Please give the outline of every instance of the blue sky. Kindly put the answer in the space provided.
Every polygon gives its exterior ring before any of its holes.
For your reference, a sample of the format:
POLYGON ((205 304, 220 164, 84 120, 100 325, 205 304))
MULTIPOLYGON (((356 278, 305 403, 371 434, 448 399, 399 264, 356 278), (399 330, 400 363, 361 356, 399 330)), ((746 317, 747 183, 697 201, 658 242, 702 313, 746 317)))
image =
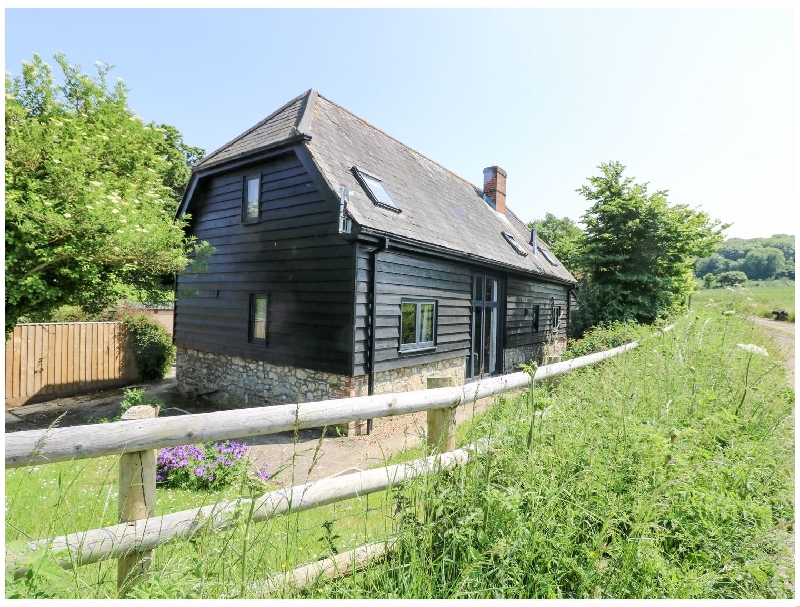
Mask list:
POLYGON ((122 78, 130 89, 129 104, 145 120, 177 126, 187 143, 213 151, 310 87, 479 187, 484 166, 499 165, 508 172, 508 205, 524 220, 543 218, 546 212, 578 221, 589 205, 576 191, 603 161, 618 160, 627 167, 626 174, 657 189, 668 189, 670 202, 683 203, 730 224, 727 236, 749 238, 794 232, 795 105, 794 18, 791 9, 490 9, 402 10, 352 9, 5 9, 5 67, 14 76, 35 51, 48 61, 57 50, 92 74, 97 60, 116 66, 111 75, 122 78))

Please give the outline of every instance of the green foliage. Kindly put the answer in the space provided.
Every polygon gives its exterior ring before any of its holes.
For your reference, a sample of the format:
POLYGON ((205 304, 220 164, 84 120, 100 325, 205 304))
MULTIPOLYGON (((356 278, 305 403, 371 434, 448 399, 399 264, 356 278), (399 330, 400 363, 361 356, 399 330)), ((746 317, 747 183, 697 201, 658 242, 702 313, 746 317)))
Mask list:
POLYGON ((693 289, 693 264, 696 257, 710 254, 713 245, 721 240, 721 232, 726 227, 704 213, 692 210, 686 205, 668 203, 666 190, 648 194, 647 184, 635 184, 632 178, 623 177, 624 166, 617 162, 600 164, 601 176, 589 178, 590 186, 584 186, 577 191, 593 204, 582 218, 586 226, 584 242, 581 252, 581 265, 589 281, 579 291, 579 307, 571 324, 573 333, 578 336, 588 328, 603 322, 633 320, 640 323, 650 323, 683 307, 693 289))
POLYGON ((184 271, 192 254, 209 255, 210 247, 184 235, 184 222, 173 220, 177 194, 184 187, 189 171, 187 164, 203 152, 185 145, 173 127, 144 124, 127 105, 127 90, 120 79, 112 86, 106 81, 111 66, 97 63, 97 76, 89 76, 59 53, 54 57, 62 73, 58 84, 51 67, 35 54, 32 62, 23 62, 22 74, 16 78, 6 77, 5 251, 6 259, 6 334, 22 316, 32 321, 47 321, 61 305, 80 305, 87 313, 96 313, 126 295, 140 301, 155 301, 165 297, 160 277, 184 271))
POLYGON ((738 271, 728 271, 720 274, 716 277, 716 283, 721 286, 732 286, 738 284, 744 284, 747 280, 747 276, 744 272, 738 271))
POLYGON ((652 328, 641 326, 632 321, 623 322, 619 321, 614 321, 607 323, 603 323, 586 332, 582 338, 570 341, 567 351, 564 356, 565 360, 582 356, 614 348, 637 340, 648 331, 652 332, 652 328))
POLYGON ((697 259, 695 266, 695 276, 700 277, 709 272, 715 275, 730 271, 744 271, 750 280, 762 280, 785 277, 794 278, 795 248, 795 240, 794 236, 780 234, 767 238, 740 239, 736 238, 729 239, 718 245, 710 256, 697 259))
POLYGON ((537 235, 545 241, 562 264, 574 274, 580 275, 579 252, 583 237, 583 232, 574 221, 567 217, 560 219, 548 212, 543 220, 534 220, 528 224, 529 229, 537 229, 537 235))
POLYGON ((175 360, 176 350, 172 343, 172 338, 163 326, 146 314, 139 312, 125 312, 121 315, 121 319, 132 338, 134 355, 141 379, 147 381, 157 381, 162 379, 169 371, 175 360))
POLYGON ((775 278, 784 272, 786 265, 784 254, 780 249, 769 247, 763 247, 750 250, 742 262, 741 267, 743 272, 747 275, 748 279, 755 280, 762 280, 775 278))
POLYGON ((607 598, 792 598, 794 562, 790 548, 794 515, 792 392, 770 346, 768 357, 755 353, 761 347, 736 341, 760 341, 750 324, 737 317, 720 316, 715 309, 698 309, 698 315, 679 320, 672 331, 642 342, 636 350, 564 377, 560 389, 550 393, 548 415, 536 420, 533 450, 528 451, 529 414, 523 397, 503 401, 475 426, 472 438, 490 435, 492 448, 482 457, 473 458, 465 468, 413 480, 399 491, 397 549, 385 564, 318 588, 324 598, 607 598), (746 388, 747 399, 736 414, 746 388))

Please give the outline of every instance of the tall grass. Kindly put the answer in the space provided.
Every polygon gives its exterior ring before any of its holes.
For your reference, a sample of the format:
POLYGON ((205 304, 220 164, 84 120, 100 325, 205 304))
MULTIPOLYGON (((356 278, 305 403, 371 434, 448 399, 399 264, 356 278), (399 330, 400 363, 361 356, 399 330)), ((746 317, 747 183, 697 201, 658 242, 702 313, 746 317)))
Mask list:
MULTIPOLYGON (((791 597, 794 558, 787 548, 793 527, 793 394, 777 352, 741 314, 723 314, 719 308, 696 304, 691 316, 677 320, 673 331, 648 340, 651 329, 613 327, 614 336, 594 340, 638 339, 643 344, 634 351, 564 376, 559 386, 539 385, 523 396, 502 398, 486 414, 458 432, 460 444, 489 436, 492 449, 461 469, 417 479, 398 489, 253 525, 243 510, 240 526, 157 548, 152 576, 132 593, 137 598, 254 598, 254 584, 286 569, 371 541, 396 535, 398 543, 386 562, 331 583, 278 590, 277 596, 328 598, 603 598, 756 598, 791 597)), ((113 523, 116 515, 116 459, 102 459, 6 471, 6 535, 13 542, 52 536, 113 523)), ((115 597, 115 561, 60 571, 44 552, 28 579, 6 581, 6 595, 23 597, 98 598, 115 597)), ((159 505, 169 512, 219 501, 246 490, 242 487, 215 494, 159 490, 159 505)))
POLYGON ((475 436, 490 435, 494 450, 463 469, 421 479, 399 491, 398 547, 384 565, 306 592, 327 597, 496 598, 789 598, 793 591, 793 555, 789 550, 793 521, 793 391, 787 387, 785 372, 771 347, 749 323, 712 309, 678 321, 673 332, 648 340, 631 353, 564 377, 561 387, 549 393, 540 387, 528 399, 506 399, 471 429, 475 436), (533 426, 533 449, 526 447, 533 426), (544 408, 544 416, 531 417, 544 408))

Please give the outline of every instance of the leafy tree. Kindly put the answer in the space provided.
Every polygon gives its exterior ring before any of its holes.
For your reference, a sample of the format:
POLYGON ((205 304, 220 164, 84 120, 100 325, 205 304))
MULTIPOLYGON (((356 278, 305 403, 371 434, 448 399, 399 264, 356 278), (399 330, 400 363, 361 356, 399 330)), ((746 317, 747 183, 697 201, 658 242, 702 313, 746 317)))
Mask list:
POLYGON ((572 272, 580 274, 580 269, 578 264, 580 247, 583 236, 583 232, 572 219, 565 217, 561 219, 548 212, 543 220, 534 220, 527 225, 531 229, 536 229, 538 237, 542 238, 550 247, 558 259, 572 272))
POLYGON ((695 276, 702 277, 709 273, 717 275, 723 272, 739 269, 739 262, 728 259, 717 253, 712 253, 710 256, 697 259, 695 262, 695 276))
POLYGON ((54 57, 63 74, 62 83, 56 83, 51 67, 35 54, 32 62, 23 62, 22 74, 15 78, 6 77, 6 155, 5 174, 6 334, 22 318, 47 321, 54 310, 65 304, 78 305, 90 312, 102 309, 125 293, 147 302, 163 297, 160 277, 183 271, 192 257, 208 255, 210 247, 184 235, 184 222, 173 220, 177 194, 188 175, 185 162, 203 151, 185 146, 177 130, 143 123, 127 105, 127 90, 120 79, 111 87, 106 78, 112 66, 96 63, 97 76, 91 77, 60 54, 54 57))
POLYGON ((587 328, 606 322, 634 320, 647 324, 683 306, 694 287, 693 264, 696 257, 709 255, 726 227, 704 213, 692 210, 686 205, 668 203, 666 190, 648 194, 647 184, 635 184, 632 178, 623 177, 624 166, 617 161, 600 164, 601 175, 589 178, 590 185, 577 189, 592 205, 582 218, 586 226, 584 244, 581 253, 581 267, 586 271, 587 283, 580 292, 573 330, 578 336, 587 328))
POLYGON ((773 278, 783 272, 786 266, 785 258, 783 253, 780 249, 769 247, 758 247, 750 250, 747 254, 741 265, 741 269, 747 276, 751 280, 767 280, 773 278))
POLYGON ((729 271, 723 273, 716 277, 717 283, 721 286, 732 286, 738 284, 744 284, 747 280, 747 275, 741 271, 729 271))

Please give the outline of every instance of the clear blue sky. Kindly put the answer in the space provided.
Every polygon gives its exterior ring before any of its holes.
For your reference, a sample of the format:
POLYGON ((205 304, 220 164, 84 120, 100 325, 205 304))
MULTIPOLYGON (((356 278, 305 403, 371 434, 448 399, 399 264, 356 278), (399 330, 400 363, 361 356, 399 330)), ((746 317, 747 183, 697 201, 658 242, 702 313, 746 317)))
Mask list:
POLYGON ((130 90, 129 103, 144 120, 176 125, 187 143, 212 151, 310 87, 474 184, 482 185, 482 168, 496 164, 508 171, 508 205, 524 220, 543 218, 546 212, 578 220, 589 205, 576 191, 603 161, 618 160, 628 167, 625 174, 670 192, 669 201, 687 204, 733 225, 726 233, 729 237, 763 237, 778 233, 794 234, 794 167, 795 110, 794 19, 792 9, 655 9, 387 10, 351 9, 5 9, 5 66, 14 76, 35 51, 48 61, 57 50, 92 74, 96 59, 117 66, 111 75, 123 78, 130 90))

